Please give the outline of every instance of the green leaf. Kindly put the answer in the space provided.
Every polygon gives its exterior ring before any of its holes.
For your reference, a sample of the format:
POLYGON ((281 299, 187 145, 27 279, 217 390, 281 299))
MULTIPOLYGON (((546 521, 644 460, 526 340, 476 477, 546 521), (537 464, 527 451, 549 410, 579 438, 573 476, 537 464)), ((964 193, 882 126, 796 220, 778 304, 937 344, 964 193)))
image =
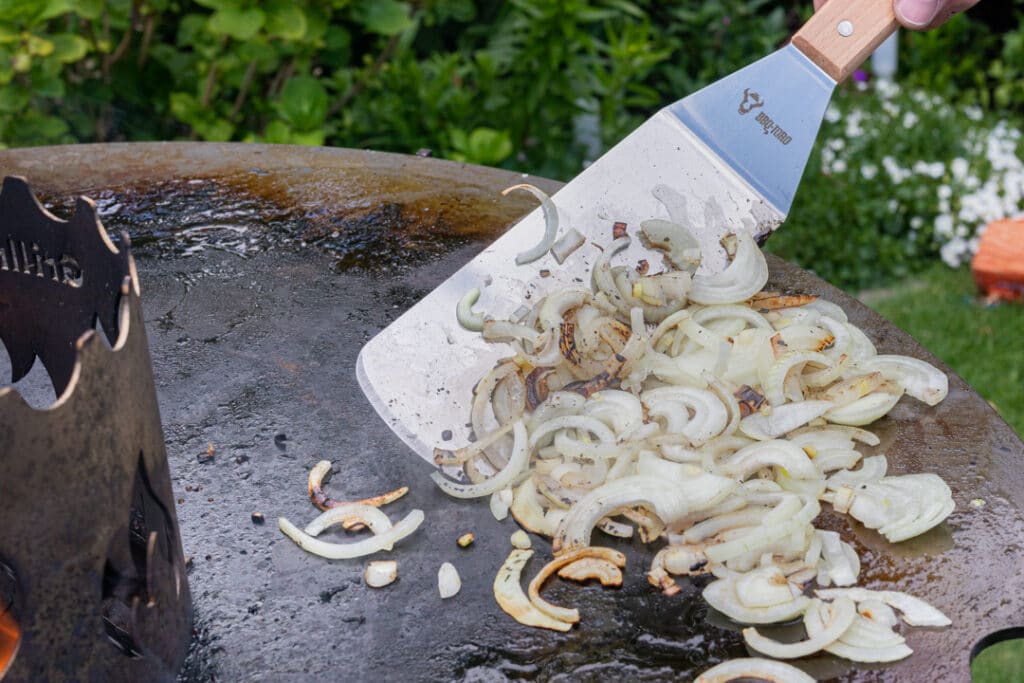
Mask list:
POLYGON ((199 104, 195 97, 189 93, 179 92, 172 92, 169 98, 171 114, 178 120, 190 124, 195 120, 200 109, 199 104))
POLYGON ((90 20, 99 18, 104 8, 105 0, 73 0, 68 3, 79 17, 90 20))
POLYGON ((410 8, 408 3, 395 0, 361 0, 354 6, 354 18, 368 31, 386 36, 391 36, 401 33, 414 25, 410 15, 410 8))
POLYGON ((279 103, 279 111, 283 119, 292 125, 294 129, 301 131, 310 131, 323 125, 326 119, 328 104, 328 96, 325 88, 317 79, 309 76, 297 76, 288 80, 283 89, 279 103))
POLYGON ((65 93, 65 88, 63 80, 58 76, 52 76, 41 78, 33 78, 32 87, 34 94, 45 97, 58 98, 63 97, 65 93))
POLYGON ((323 146, 325 138, 325 131, 321 130, 316 130, 305 132, 294 132, 291 137, 291 143, 310 146, 323 146))
POLYGON ((266 31, 268 35, 296 41, 301 40, 305 36, 307 29, 307 19, 303 10, 290 2, 277 2, 267 7, 267 14, 266 31))
POLYGON ((63 120, 59 118, 51 116, 46 116, 35 120, 33 122, 38 133, 44 138, 52 139, 59 138, 69 132, 68 124, 63 120))
POLYGON ((7 87, 0 89, 0 112, 7 113, 18 113, 25 109, 28 105, 30 100, 29 93, 17 87, 7 87))
POLYGON ((207 25, 209 31, 217 35, 226 35, 241 40, 248 40, 255 36, 263 26, 266 18, 264 12, 257 8, 244 9, 222 8, 210 16, 207 25))
POLYGON ((37 18, 40 22, 72 12, 76 12, 78 3, 73 0, 49 0, 43 3, 43 6, 37 18))
POLYGON ((291 130, 287 124, 280 120, 274 120, 267 125, 262 136, 263 141, 272 144, 286 144, 290 142, 291 138, 291 130))
POLYGON ((53 44, 53 56, 63 63, 71 63, 76 62, 83 58, 88 53, 89 47, 89 43, 82 37, 77 35, 64 33, 66 34, 55 34, 49 37, 53 44))
POLYGON ((199 135, 206 141, 221 142, 225 142, 230 140, 234 131, 234 127, 232 123, 224 119, 217 118, 210 121, 197 122, 194 128, 199 135))
POLYGON ((489 165, 496 165, 508 157, 513 152, 513 146, 508 132, 485 127, 480 127, 475 129, 469 134, 465 151, 469 160, 474 163, 489 165))

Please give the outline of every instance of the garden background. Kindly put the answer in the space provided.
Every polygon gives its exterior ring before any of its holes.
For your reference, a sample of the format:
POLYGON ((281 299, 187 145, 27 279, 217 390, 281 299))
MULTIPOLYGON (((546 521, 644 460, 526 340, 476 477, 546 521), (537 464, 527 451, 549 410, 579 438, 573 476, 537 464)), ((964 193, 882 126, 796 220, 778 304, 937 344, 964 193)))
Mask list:
MULTIPOLYGON (((496 1, 456 0, 0 0, 0 146, 179 139, 331 145, 412 153, 427 148, 436 156, 507 168, 567 180, 659 108, 779 47, 811 13, 810 0, 519 0, 496 1)), ((978 299, 966 266, 985 223, 1024 212, 1024 0, 986 0, 937 31, 900 34, 899 70, 890 82, 864 70, 840 88, 825 122, 788 221, 767 248, 854 293, 918 338, 988 398, 1020 434, 1024 431, 1024 309, 1019 305, 988 306, 978 299)), ((981 680, 1024 680, 1024 657, 1019 654, 981 680)))

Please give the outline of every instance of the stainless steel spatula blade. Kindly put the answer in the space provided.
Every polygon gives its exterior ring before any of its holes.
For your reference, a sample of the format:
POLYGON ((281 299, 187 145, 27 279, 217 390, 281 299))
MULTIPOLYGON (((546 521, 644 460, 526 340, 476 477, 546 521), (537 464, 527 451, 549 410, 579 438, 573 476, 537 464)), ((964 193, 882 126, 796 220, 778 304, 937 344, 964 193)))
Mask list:
MULTIPOLYGON (((457 302, 474 287, 482 292, 476 308, 494 319, 510 319, 520 308, 558 288, 589 283, 591 268, 601 249, 612 240, 612 223, 622 221, 635 229, 643 219, 662 218, 685 223, 702 243, 701 272, 717 272, 729 263, 720 239, 730 233, 745 229, 762 241, 785 220, 836 82, 842 79, 896 27, 890 0, 832 0, 795 36, 792 44, 660 111, 555 194, 563 232, 573 226, 585 236, 588 242, 558 265, 550 254, 524 266, 515 265, 515 255, 537 242, 544 231, 543 211, 537 208, 363 347, 356 368, 359 383, 379 414, 414 451, 431 462, 435 446, 454 447, 468 443, 473 386, 509 351, 506 345, 485 343, 479 333, 460 328, 455 316, 457 302)), ((616 258, 623 264, 646 258, 657 264, 660 258, 635 241, 616 258)))

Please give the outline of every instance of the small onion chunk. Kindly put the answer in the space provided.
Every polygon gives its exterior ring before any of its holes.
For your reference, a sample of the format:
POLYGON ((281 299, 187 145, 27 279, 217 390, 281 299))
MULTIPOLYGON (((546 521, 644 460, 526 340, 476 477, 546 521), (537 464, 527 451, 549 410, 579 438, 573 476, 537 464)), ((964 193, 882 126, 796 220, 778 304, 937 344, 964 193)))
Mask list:
POLYGON ((396 560, 384 560, 382 561, 371 561, 364 571, 364 580, 367 585, 374 588, 378 588, 386 586, 394 582, 397 578, 398 569, 396 560))
POLYGON ((438 586, 441 599, 447 599, 456 595, 461 590, 461 580, 457 570, 451 563, 445 562, 440 567, 438 573, 438 586))

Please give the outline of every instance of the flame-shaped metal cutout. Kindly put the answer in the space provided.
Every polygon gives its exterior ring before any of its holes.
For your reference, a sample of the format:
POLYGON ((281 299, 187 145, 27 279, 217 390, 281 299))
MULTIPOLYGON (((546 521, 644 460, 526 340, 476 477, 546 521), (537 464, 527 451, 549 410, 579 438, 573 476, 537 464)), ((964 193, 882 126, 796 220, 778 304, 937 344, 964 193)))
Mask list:
POLYGON ((0 205, 0 336, 9 352, 15 381, 29 371, 35 356, 45 364, 59 398, 45 410, 33 409, 11 386, 0 389, 0 557, 12 579, 19 642, 3 681, 173 681, 188 649, 191 623, 191 606, 134 265, 126 245, 119 251, 109 242, 89 199, 80 198, 75 215, 66 223, 46 214, 21 178, 5 178, 0 205), (97 317, 111 342, 109 346, 93 328, 97 317))

